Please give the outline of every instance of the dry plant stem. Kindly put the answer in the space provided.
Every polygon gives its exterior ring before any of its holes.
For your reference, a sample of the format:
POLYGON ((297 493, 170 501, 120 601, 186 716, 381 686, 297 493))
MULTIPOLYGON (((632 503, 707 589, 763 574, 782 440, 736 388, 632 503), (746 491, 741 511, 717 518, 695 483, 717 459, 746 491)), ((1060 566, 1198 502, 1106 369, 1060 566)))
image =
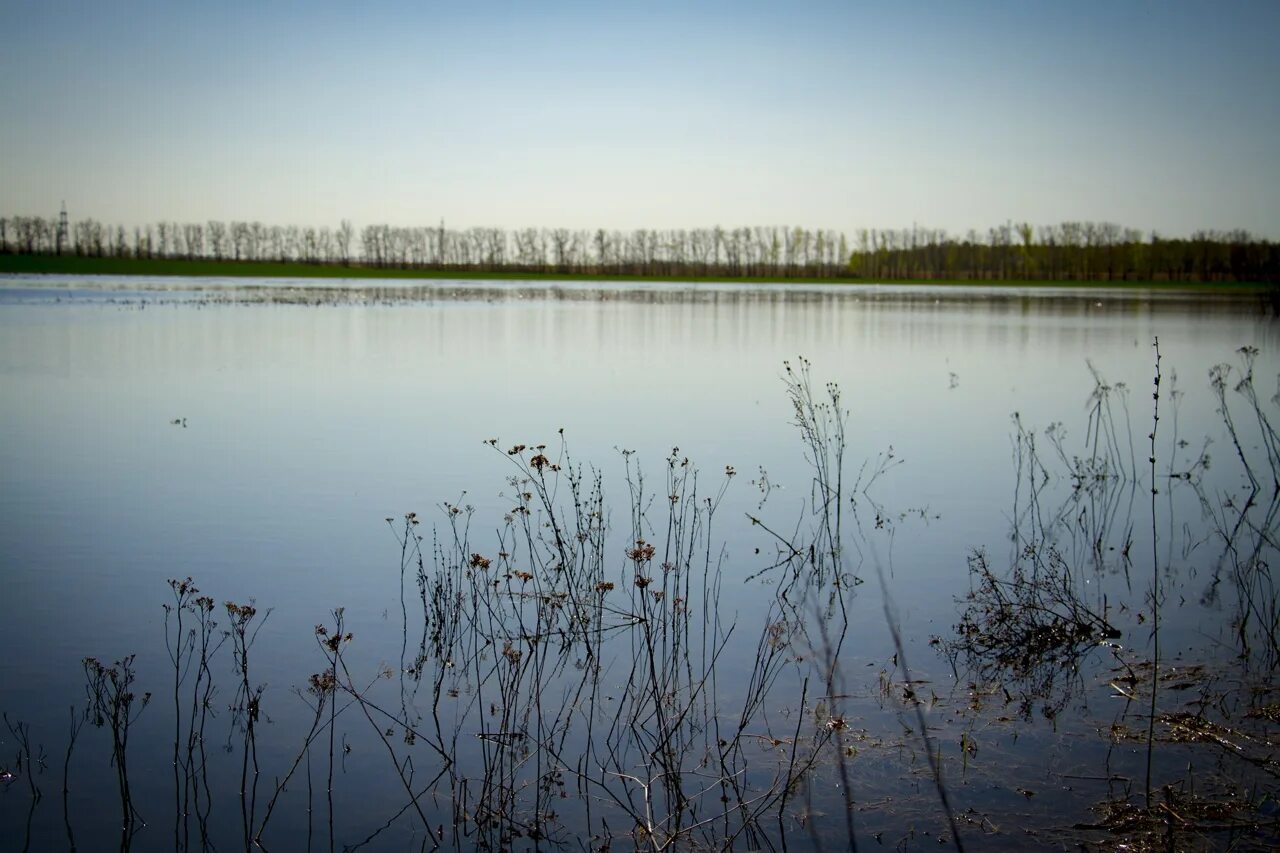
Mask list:
POLYGON ((112 763, 115 768, 121 807, 121 845, 126 848, 135 830, 135 823, 144 823, 132 800, 128 773, 127 756, 129 732, 131 726, 149 703, 152 694, 145 693, 135 714, 133 706, 136 697, 131 688, 136 676, 132 668, 134 656, 130 655, 115 662, 109 667, 92 657, 82 660, 87 680, 88 714, 98 729, 109 725, 112 741, 112 763))
MULTIPOLYGON (((1262 440, 1272 477, 1273 496, 1280 495, 1280 435, 1276 432, 1259 399, 1253 379, 1253 368, 1258 351, 1255 347, 1245 346, 1238 350, 1243 362, 1243 377, 1236 387, 1236 391, 1244 396, 1249 403, 1258 425, 1258 433, 1262 440)), ((1273 401, 1280 402, 1280 392, 1273 401)))
MULTIPOLYGON (((1259 482, 1242 445, 1238 429, 1226 397, 1229 376, 1232 369, 1230 364, 1218 364, 1210 370, 1210 383, 1219 404, 1219 410, 1237 455, 1254 491, 1259 490, 1259 482)), ((1246 375, 1237 386, 1237 391, 1251 386, 1251 367, 1246 366, 1246 375)), ((1280 475, 1276 481, 1276 488, 1280 491, 1280 475)), ((1272 443, 1267 443, 1269 457, 1272 443)), ((1273 461, 1273 474, 1276 474, 1275 466, 1273 461)))
MULTIPOLYGON (((800 356, 797 369, 793 369, 789 362, 784 362, 784 381, 794 414, 793 424, 800 430, 807 451, 806 458, 813 470, 811 501, 821 519, 814 544, 815 554, 820 551, 833 568, 838 568, 841 544, 843 467, 846 413, 842 410, 839 387, 833 383, 826 384, 827 401, 822 402, 815 398, 810 375, 810 363, 800 356)), ((814 569, 818 569, 819 562, 814 558, 814 569)))
POLYGON ((246 849, 252 844, 255 817, 257 784, 260 773, 256 745, 256 728, 260 715, 263 686, 251 687, 249 670, 249 653, 265 620, 271 614, 269 609, 250 631, 258 612, 253 603, 238 605, 228 601, 224 605, 230 620, 230 631, 235 671, 240 677, 232 712, 239 719, 243 734, 240 789, 242 837, 246 849))
POLYGON ((183 789, 180 763, 181 715, 180 693, 187 653, 191 646, 183 632, 183 620, 189 589, 188 582, 169 580, 175 599, 174 604, 165 604, 165 634, 166 648, 174 668, 173 687, 174 732, 172 762, 174 785, 174 850, 184 849, 182 833, 183 789), (176 609, 176 636, 171 640, 169 633, 169 619, 176 609))
MULTIPOLYGON (((353 697, 373 729, 388 751, 398 776, 422 822, 424 831, 430 826, 418 802, 422 794, 414 794, 410 781, 405 775, 396 758, 394 749, 390 744, 382 730, 373 719, 359 689, 353 683, 350 673, 342 656, 342 647, 352 639, 351 633, 344 633, 343 610, 340 608, 334 611, 335 629, 329 637, 321 641, 322 648, 326 650, 332 672, 336 675, 340 670, 345 679, 345 683, 336 682, 353 697)), ((320 715, 318 710, 317 719, 320 715)))
POLYGON ((43 798, 40 788, 35 784, 36 765, 32 758, 30 739, 30 728, 29 724, 20 720, 10 721, 7 712, 2 715, 6 727, 17 743, 19 748, 17 764, 19 771, 24 773, 27 779, 29 792, 33 805, 43 798))
POLYGON ((77 714, 74 704, 69 709, 70 721, 68 735, 68 743, 64 758, 62 793, 63 819, 70 851, 76 851, 76 845, 70 819, 69 796, 70 792, 69 779, 71 761, 74 748, 80 732, 88 718, 88 711, 77 714))
POLYGON ((785 780, 779 800, 777 816, 780 844, 784 853, 787 849, 787 835, 785 824, 786 809, 791 797, 793 790, 800 780, 800 776, 796 772, 796 759, 802 722, 804 717, 803 710, 807 708, 809 678, 805 677, 802 685, 800 706, 801 712, 796 714, 796 725, 793 731, 785 780))
POLYGON ((254 845, 263 848, 262 837, 270 820, 280 796, 286 789, 290 781, 304 759, 308 762, 308 785, 310 785, 309 770, 309 758, 311 746, 319 736, 324 725, 324 712, 327 706, 333 699, 333 690, 334 684, 331 672, 312 676, 309 691, 315 698, 314 714, 310 728, 304 740, 303 745, 283 779, 278 781, 274 792, 265 809, 262 819, 254 833, 254 845))
POLYGON ((307 793, 306 802, 307 828, 307 843, 306 847, 308 851, 312 849, 313 836, 314 790, 311 763, 311 752, 309 748, 305 752, 307 793))
POLYGON ((194 660, 198 635, 203 642, 202 652, 207 653, 208 636, 197 631, 197 627, 185 628, 184 622, 188 613, 197 616, 202 627, 207 628, 207 616, 212 607, 212 599, 197 597, 199 592, 190 576, 183 580, 171 579, 167 582, 173 594, 173 602, 164 604, 166 649, 174 669, 173 686, 174 730, 173 754, 174 794, 175 802, 174 849, 185 849, 189 843, 189 814, 194 776, 192 735, 196 711, 196 697, 208 661, 203 653, 198 663, 194 660), (183 715, 181 701, 181 688, 194 663, 198 667, 196 683, 193 689, 191 716, 188 728, 186 761, 181 754, 183 715), (170 637, 171 616, 176 623, 170 637))
MULTIPOLYGON (((633 548, 629 549, 630 572, 622 576, 633 605, 628 613, 593 603, 593 636, 598 640, 602 630, 598 616, 616 612, 626 616, 636 629, 633 664, 607 730, 597 739, 594 726, 584 757, 595 757, 600 776, 590 774, 584 761, 566 762, 562 756, 565 733, 564 714, 548 714, 536 690, 525 707, 536 714, 539 746, 556 761, 554 771, 574 773, 585 792, 598 788, 602 796, 622 809, 642 831, 638 840, 645 848, 661 848, 705 831, 721 817, 693 819, 698 800, 723 784, 737 790, 742 771, 727 767, 711 785, 690 790, 687 781, 701 774, 688 768, 698 742, 691 736, 715 722, 719 715, 704 711, 714 703, 705 686, 714 683, 715 662, 727 637, 714 618, 704 618, 702 640, 692 641, 689 620, 694 555, 699 553, 703 571, 701 590, 714 589, 712 551, 707 541, 711 518, 719 498, 699 501, 689 464, 673 453, 667 465, 665 543, 660 549, 645 541, 648 531, 645 509, 655 505, 644 490, 641 472, 628 468, 628 482, 632 491, 633 548), (702 665, 695 669, 690 651, 700 647, 702 665), (650 567, 662 556, 661 575, 650 567)), ((721 810, 725 819, 731 811, 742 815, 737 830, 726 826, 721 841, 755 831, 755 814, 768 798, 742 796, 736 804, 721 810)), ((519 696, 509 688, 509 678, 498 678, 502 699, 499 729, 485 738, 486 743, 505 745, 519 696)), ((516 646, 504 646, 503 655, 522 669, 527 659, 538 674, 547 666, 545 644, 528 649, 518 658, 516 646)), ((589 660, 584 669, 590 676, 590 687, 583 685, 562 708, 577 706, 585 692, 587 707, 598 707, 598 664, 589 660)), ((516 613, 517 633, 499 635, 533 643, 528 624, 516 613)), ((737 750, 736 744, 728 742, 721 759, 727 762, 737 750)))
MULTIPOLYGON (((192 686, 191 704, 188 721, 186 760, 186 773, 199 827, 202 847, 210 846, 209 827, 209 816, 212 809, 212 793, 208 782, 205 731, 207 720, 212 707, 215 690, 210 662, 226 640, 229 634, 223 633, 214 641, 217 623, 212 617, 215 606, 213 598, 202 596, 189 603, 197 618, 196 632, 199 644, 196 678, 192 686)), ((184 809, 188 807, 188 801, 184 796, 184 809)))
POLYGON ((1153 413, 1152 430, 1149 435, 1150 446, 1151 508, 1152 591, 1151 595, 1152 613, 1153 658, 1151 670, 1151 688, 1147 740, 1145 791, 1147 811, 1152 810, 1152 769, 1160 655, 1160 586, 1157 523, 1156 443, 1158 430, 1161 375, 1161 359, 1158 337, 1153 342, 1155 357, 1155 373, 1153 383, 1153 413))
MULTIPOLYGON (((333 789, 335 742, 336 720, 336 702, 329 702, 327 770, 326 787, 326 796, 329 851, 333 853, 336 840, 333 789)), ((341 635, 339 634, 331 639, 341 644, 341 635)), ((317 628, 317 635, 321 635, 321 628, 317 628)), ((336 671, 332 671, 332 663, 331 669, 336 682, 336 671)), ((335 615, 340 614, 340 610, 335 611, 335 615)))

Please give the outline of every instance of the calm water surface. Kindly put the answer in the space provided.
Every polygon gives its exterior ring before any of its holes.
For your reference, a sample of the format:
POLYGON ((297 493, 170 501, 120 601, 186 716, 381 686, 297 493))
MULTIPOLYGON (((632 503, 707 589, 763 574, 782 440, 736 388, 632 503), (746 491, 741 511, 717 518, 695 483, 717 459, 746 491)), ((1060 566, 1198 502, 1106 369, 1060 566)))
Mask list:
POLYGON ((1274 438, 1280 329, 1252 299, 1118 291, 460 283, 421 285, 138 279, 0 278, 0 621, 7 640, 0 675, 9 728, 0 733, 0 834, 19 848, 237 849, 258 832, 278 783, 303 756, 260 836, 268 850, 367 844, 368 849, 574 848, 677 844, 757 848, 841 846, 854 839, 931 850, 959 833, 971 849, 1106 842, 1099 802, 1145 802, 1149 684, 1158 617, 1162 683, 1159 701, 1153 784, 1249 807, 1255 822, 1228 835, 1193 832, 1197 844, 1267 847, 1276 792, 1268 742, 1277 621, 1267 560, 1275 558, 1274 438), (978 552, 1013 596, 1019 566, 1113 628, 1042 650, 1050 672, 1012 672, 958 644, 978 552), (215 602, 216 637, 231 624, 223 602, 255 603, 250 685, 261 689, 250 747, 230 640, 212 657, 201 761, 185 759, 198 667, 186 661, 175 713, 173 580, 189 577, 215 602), (550 504, 573 516, 568 471, 599 472, 603 505, 577 544, 600 548, 579 589, 600 588, 599 637, 536 632, 543 604, 573 585, 537 494, 523 534, 519 478, 547 476, 550 504), (846 416, 841 538, 822 581, 800 553, 822 538, 812 466, 785 380, 804 358, 818 403, 836 382, 846 416), (110 663, 132 654, 138 695, 127 753, 135 820, 125 830, 109 725, 80 729, 62 794, 69 725, 86 706, 85 656, 110 663), (339 689, 332 723, 303 751, 313 714, 307 678, 331 666, 315 634, 339 606, 352 637, 342 659, 364 702, 339 689), (1177 716, 1198 703, 1232 713, 1193 746, 1175 742, 1177 716), (455 658, 419 643, 447 620, 431 604, 467 610, 455 658), (484 571, 498 578, 496 598, 448 597, 438 578, 467 584, 484 571), (1149 454, 1157 337, 1161 378, 1154 511, 1149 454), (416 513, 426 595, 420 598, 413 547, 402 565, 406 513, 416 513), (1233 364, 1224 392, 1237 434, 1233 441, 1208 371, 1233 364), (1252 346, 1257 408, 1236 385, 1247 366, 1238 349, 1252 346), (655 655, 668 667, 649 685, 633 666, 655 655), (241 772, 256 749, 258 788, 241 797, 241 772), (653 562, 627 554, 638 537, 657 547, 653 562), (1159 614, 1151 607, 1153 561, 1162 583, 1159 614), (954 824, 937 796, 937 759, 954 824), (538 447, 559 472, 530 465, 538 447), (779 649, 763 689, 759 664, 779 649))

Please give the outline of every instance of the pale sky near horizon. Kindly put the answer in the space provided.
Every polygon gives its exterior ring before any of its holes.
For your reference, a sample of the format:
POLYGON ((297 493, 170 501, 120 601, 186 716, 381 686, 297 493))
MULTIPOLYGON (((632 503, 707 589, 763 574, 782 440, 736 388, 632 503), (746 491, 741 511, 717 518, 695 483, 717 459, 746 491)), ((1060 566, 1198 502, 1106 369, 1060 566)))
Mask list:
POLYGON ((1006 222, 1110 221, 1172 236, 1203 228, 1242 228, 1280 238, 1280 2, 1019 1, 947 2, 471 2, 19 2, 0 0, 0 214, 54 214, 64 200, 73 219, 90 216, 115 224, 239 219, 302 225, 371 224, 632 229, 793 224, 852 232, 859 227, 941 227, 957 234, 1006 222))

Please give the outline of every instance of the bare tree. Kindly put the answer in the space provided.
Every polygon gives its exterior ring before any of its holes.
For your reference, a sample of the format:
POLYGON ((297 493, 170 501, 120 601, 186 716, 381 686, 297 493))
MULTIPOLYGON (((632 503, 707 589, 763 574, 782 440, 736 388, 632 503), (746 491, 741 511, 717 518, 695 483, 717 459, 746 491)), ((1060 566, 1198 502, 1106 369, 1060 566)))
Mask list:
POLYGON ((191 223, 183 226, 183 235, 185 243, 186 256, 189 260, 203 257, 205 240, 204 227, 201 223, 191 223))
POLYGON ((351 243, 353 235, 353 227, 351 222, 344 218, 340 223, 339 227, 336 233, 336 240, 340 258, 344 266, 349 265, 351 261, 351 243))
POLYGON ((213 259, 219 261, 225 256, 227 248, 227 229, 225 224, 221 222, 210 220, 207 224, 208 243, 213 259))

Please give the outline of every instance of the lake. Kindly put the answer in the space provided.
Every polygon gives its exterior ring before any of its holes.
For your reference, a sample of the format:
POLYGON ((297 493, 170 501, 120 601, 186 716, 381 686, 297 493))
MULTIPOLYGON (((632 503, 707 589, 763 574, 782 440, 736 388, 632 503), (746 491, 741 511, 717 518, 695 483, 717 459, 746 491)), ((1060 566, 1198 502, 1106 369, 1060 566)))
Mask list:
POLYGON ((1280 592, 1276 587, 1280 329, 1255 295, 1117 289, 472 282, 381 282, 0 277, 0 619, 8 646, 0 664, 0 834, 12 849, 598 849, 867 847, 1013 849, 1116 845, 1272 849, 1278 835, 1280 592))

